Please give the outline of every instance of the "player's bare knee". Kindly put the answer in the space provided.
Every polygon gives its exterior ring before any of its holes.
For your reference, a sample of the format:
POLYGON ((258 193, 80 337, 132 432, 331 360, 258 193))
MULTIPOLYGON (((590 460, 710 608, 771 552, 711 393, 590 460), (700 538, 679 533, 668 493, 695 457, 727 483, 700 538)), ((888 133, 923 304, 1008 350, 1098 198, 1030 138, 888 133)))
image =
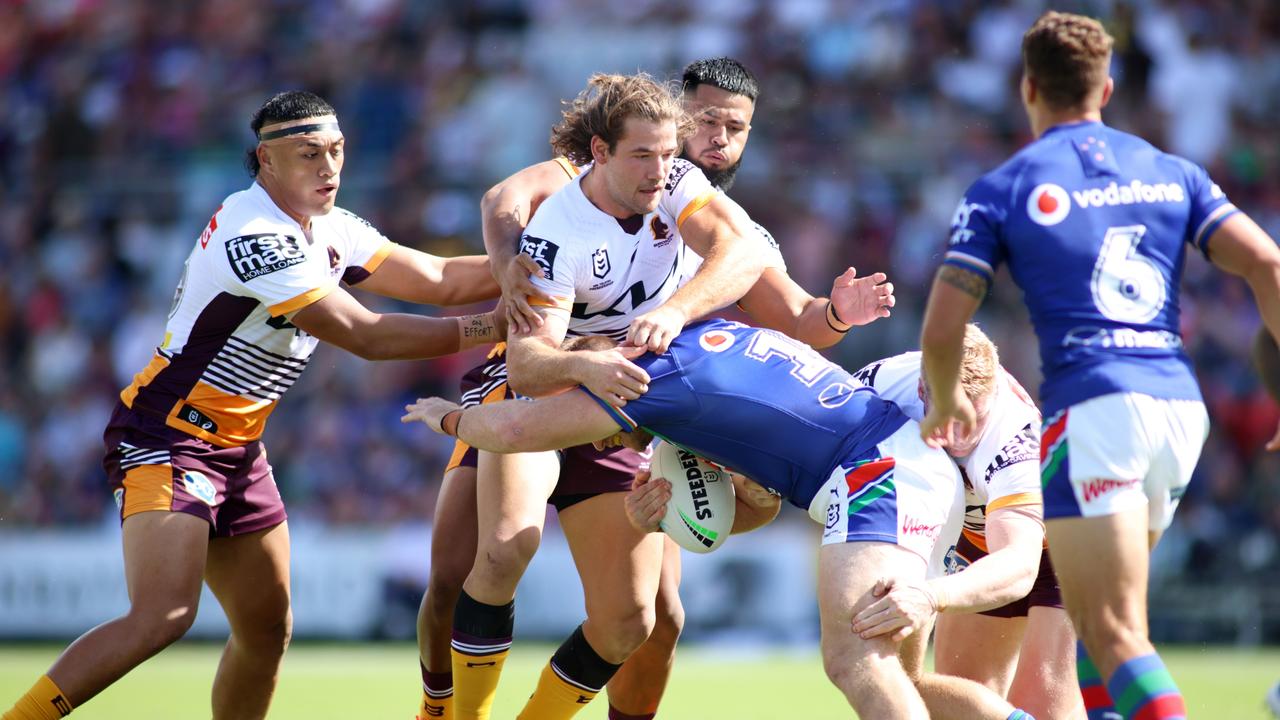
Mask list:
POLYGON ((605 639, 602 643, 605 647, 595 648, 602 657, 611 662, 621 662, 643 644, 650 637, 655 625, 655 609, 651 606, 633 607, 630 612, 621 612, 616 608, 606 616, 592 618, 593 623, 599 626, 605 639))
POLYGON ((182 638, 194 623, 198 604, 192 603, 188 605, 173 605, 163 609, 159 606, 147 607, 133 607, 127 617, 135 627, 135 637, 139 638, 145 646, 155 651, 165 648, 182 638))
POLYGON ((676 597, 674 602, 660 602, 656 608, 654 625, 649 638, 669 641, 673 647, 682 632, 685 621, 685 614, 683 606, 676 597))
POLYGON ((478 554, 474 568, 490 574, 495 577, 517 577, 521 575, 536 552, 540 543, 540 534, 536 528, 525 528, 485 543, 478 554))

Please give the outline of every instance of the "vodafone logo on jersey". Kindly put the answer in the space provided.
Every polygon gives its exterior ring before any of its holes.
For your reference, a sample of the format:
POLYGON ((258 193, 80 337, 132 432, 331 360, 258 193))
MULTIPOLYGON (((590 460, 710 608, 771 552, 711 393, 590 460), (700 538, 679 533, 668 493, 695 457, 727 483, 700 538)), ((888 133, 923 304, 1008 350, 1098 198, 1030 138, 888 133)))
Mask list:
POLYGON ((1049 183, 1044 183, 1035 187, 1028 196, 1026 209, 1029 217, 1035 222, 1043 226, 1052 226, 1064 221, 1070 210, 1070 198, 1066 190, 1057 184, 1049 183))
POLYGON ((705 333, 699 338, 699 342, 702 348, 709 352, 722 352, 730 348, 735 343, 735 336, 729 332, 718 330, 713 330, 705 333))

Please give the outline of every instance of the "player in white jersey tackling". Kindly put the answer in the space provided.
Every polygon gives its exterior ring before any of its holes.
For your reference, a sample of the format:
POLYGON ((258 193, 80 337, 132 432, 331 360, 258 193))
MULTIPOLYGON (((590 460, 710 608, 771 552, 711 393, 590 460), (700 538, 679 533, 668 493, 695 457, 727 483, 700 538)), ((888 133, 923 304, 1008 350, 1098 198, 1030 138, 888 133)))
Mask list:
MULTIPOLYGON (((860 612, 854 629, 869 634, 900 632, 907 626, 924 633, 936 613, 935 672, 978 681, 1038 718, 1083 718, 1083 708, 1074 678, 1075 637, 1066 615, 1047 553, 1043 553, 1044 535, 1039 473, 1040 413, 1019 383, 1000 365, 996 348, 976 325, 969 324, 965 334, 960 384, 977 409, 978 423, 969 435, 956 438, 947 449, 959 465, 965 487, 963 527, 944 558, 946 575, 918 585, 900 585, 889 589, 886 597, 860 612)), ((918 422, 927 414, 929 390, 921 377, 920 352, 911 352, 872 363, 853 375, 918 422)), ((933 709, 947 705, 954 711, 972 696, 935 687, 934 676, 924 675, 920 693, 933 709)))
MULTIPOLYGON (((550 301, 537 309, 544 322, 510 338, 507 358, 511 389, 527 395, 550 394, 580 384, 620 405, 644 392, 649 377, 618 350, 567 353, 558 348, 567 333, 595 332, 626 339, 638 349, 663 350, 689 319, 736 300, 758 279, 763 263, 744 239, 750 226, 739 208, 713 189, 699 170, 674 158, 691 124, 670 90, 645 76, 595 76, 552 132, 553 149, 590 169, 544 202, 523 235, 522 248, 541 264, 545 277, 536 281, 550 301), (682 248, 686 241, 707 259, 702 271, 680 288, 682 248)), ((659 538, 642 536, 624 523, 611 522, 622 513, 621 473, 599 475, 600 463, 587 447, 566 451, 563 462, 582 465, 570 477, 579 480, 577 487, 555 486, 561 470, 557 454, 480 455, 476 499, 480 511, 477 555, 455 609, 452 646, 455 713, 460 718, 487 717, 512 634, 515 587, 540 539, 546 501, 557 492, 561 522, 583 582, 588 619, 554 654, 521 718, 569 717, 589 701, 651 630, 662 548, 659 538)), ((634 469, 640 459, 634 452, 607 460, 634 469)))
MULTIPOLYGON (((369 312, 340 286, 340 282, 416 303, 463 304, 498 295, 484 257, 441 259, 393 244, 360 218, 334 206, 344 159, 344 140, 332 106, 309 92, 286 92, 269 99, 255 114, 250 126, 259 140, 248 161, 255 183, 225 199, 191 249, 163 337, 151 363, 125 388, 105 433, 105 465, 120 510, 130 611, 89 631, 67 649, 33 688, 3 715, 4 720, 52 720, 66 715, 185 633, 195 618, 202 582, 208 583, 227 616, 232 631, 212 686, 213 718, 265 718, 290 634, 289 539, 285 512, 260 439, 268 415, 305 367, 321 339, 369 359, 428 358, 498 339, 491 313, 455 319, 369 312)), ((168 714, 175 717, 205 714, 184 706, 168 714)))
MULTIPOLYGON (((455 602, 474 560, 476 451, 460 442, 446 471, 434 521, 430 581, 418 616, 423 686, 419 717, 452 717, 452 685, 448 642, 455 602)), ((765 229, 754 223, 751 238, 767 265, 759 280, 738 303, 758 323, 787 333, 820 348, 837 343, 851 327, 888 316, 895 300, 882 272, 861 278, 850 268, 833 285, 831 298, 814 298, 789 277, 776 243, 765 229)), ((731 183, 748 137, 758 88, 755 78, 740 63, 727 57, 692 62, 683 73, 684 106, 698 121, 694 134, 684 140, 683 157, 698 166, 722 190, 731 183)), ((533 213, 547 197, 573 180, 584 169, 561 157, 518 172, 489 191, 482 202, 486 246, 505 292, 512 323, 528 328, 541 322, 525 299, 544 295, 529 283, 529 272, 540 269, 528 256, 517 254, 517 241, 533 213)), ((684 618, 678 595, 680 563, 679 548, 667 540, 654 627, 649 639, 608 683, 611 720, 644 720, 653 716, 661 699, 684 618)), ((504 359, 499 352, 464 378, 463 404, 498 401, 506 397, 504 359)), ((600 454, 573 449, 567 457, 572 461, 561 466, 561 478, 602 462, 600 454)), ((631 465, 613 462, 607 471, 619 490, 629 488, 631 465)), ((701 258, 686 247, 682 282, 693 275, 701 258)), ((632 457, 628 453, 615 452, 604 457, 632 457)))

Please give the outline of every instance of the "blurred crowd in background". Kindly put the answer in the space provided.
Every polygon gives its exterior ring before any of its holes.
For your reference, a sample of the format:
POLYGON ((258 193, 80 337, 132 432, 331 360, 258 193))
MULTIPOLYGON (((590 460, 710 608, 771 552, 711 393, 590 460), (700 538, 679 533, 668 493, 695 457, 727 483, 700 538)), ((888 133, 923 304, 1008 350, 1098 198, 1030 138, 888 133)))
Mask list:
MULTIPOLYGON (((117 395, 157 345, 184 258, 223 196, 250 184, 241 160, 252 143, 249 115, 280 89, 312 89, 337 107, 349 151, 338 203, 363 216, 396 242, 441 255, 481 253, 479 196, 491 183, 548 155, 548 127, 593 71, 644 71, 670 78, 693 58, 732 54, 758 75, 762 88, 741 173, 731 194, 780 241, 794 278, 816 295, 845 267, 890 273, 900 302, 892 318, 855 331, 830 355, 849 367, 915 347, 927 290, 945 244, 950 216, 968 184, 1031 140, 1017 96, 1021 36, 1045 3, 959 0, 470 0, 207 0, 194 4, 139 0, 0 0, 0 530, 115 523, 116 512, 101 466, 101 433, 117 395)), ((1274 123, 1280 112, 1280 5, 1269 1, 1137 0, 1130 2, 1056 2, 1055 8, 1100 16, 1115 37, 1115 93, 1104 119, 1206 166, 1231 198, 1275 237, 1280 237, 1280 149, 1274 123)), ((404 402, 422 394, 457 395, 457 378, 483 355, 471 354, 431 362, 371 364, 324 346, 267 425, 266 442, 293 521, 384 526, 429 520, 449 444, 397 421, 404 402)), ((1183 297, 1183 328, 1215 425, 1156 572, 1203 582, 1273 578, 1280 565, 1280 459, 1260 451, 1279 415, 1249 369, 1249 345, 1259 321, 1246 286, 1196 257, 1189 260, 1183 297)), ((1006 276, 978 315, 1009 367, 1033 393, 1039 381, 1038 357, 1019 294, 1006 276)), ((391 303, 360 295, 376 308, 442 312, 391 303)))

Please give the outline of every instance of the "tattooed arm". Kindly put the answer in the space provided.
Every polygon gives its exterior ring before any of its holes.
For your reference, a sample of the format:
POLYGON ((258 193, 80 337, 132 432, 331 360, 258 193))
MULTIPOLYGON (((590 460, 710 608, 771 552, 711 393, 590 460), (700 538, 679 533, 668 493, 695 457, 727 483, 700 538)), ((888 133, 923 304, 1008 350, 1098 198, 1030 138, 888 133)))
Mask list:
POLYGON ((922 369, 931 393, 931 401, 927 416, 921 423, 921 434, 931 446, 943 446, 950 443, 956 429, 972 430, 977 417, 972 404, 965 395, 959 383, 965 327, 985 297, 989 283, 985 276, 955 265, 943 264, 937 273, 927 305, 921 339, 922 369), (953 426, 954 420, 961 428, 953 426))

